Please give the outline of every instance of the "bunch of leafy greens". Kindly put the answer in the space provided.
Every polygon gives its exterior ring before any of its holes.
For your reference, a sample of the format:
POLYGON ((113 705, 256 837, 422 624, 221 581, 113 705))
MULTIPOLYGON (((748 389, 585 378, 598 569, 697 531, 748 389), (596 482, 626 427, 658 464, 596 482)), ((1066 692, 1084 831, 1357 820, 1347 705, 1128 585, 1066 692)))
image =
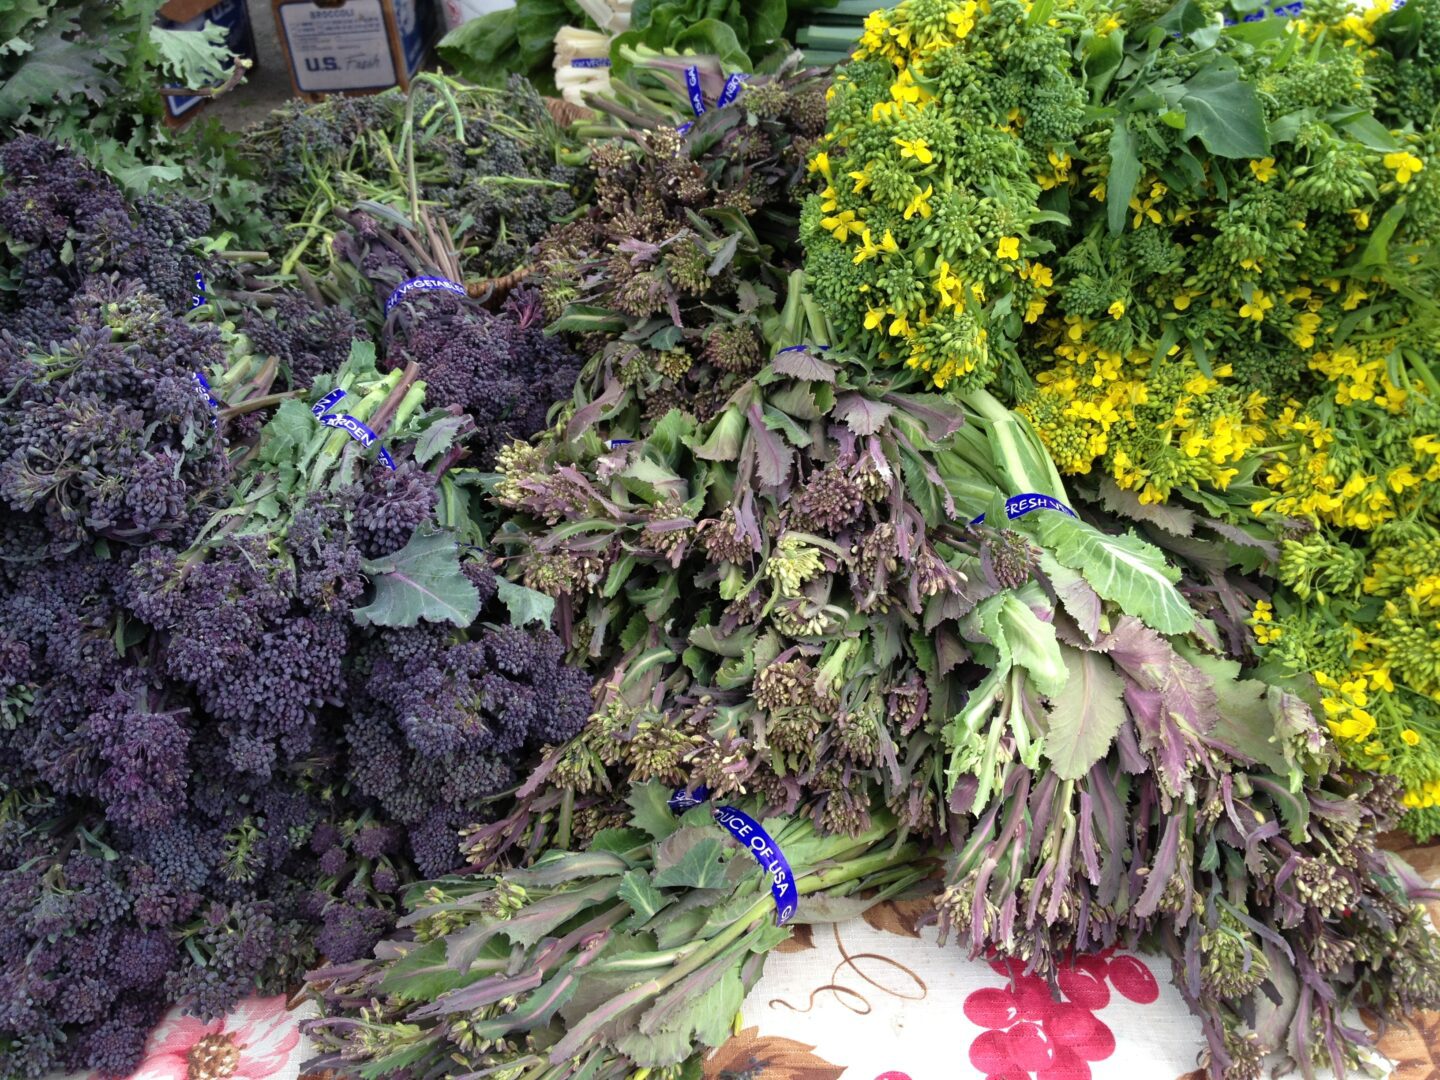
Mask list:
POLYGON ((134 195, 177 182, 200 194, 227 225, 252 228, 253 190, 245 173, 237 171, 226 140, 211 127, 176 135, 165 128, 162 87, 205 89, 240 75, 221 28, 210 24, 200 31, 175 31, 154 25, 161 0, 121 0, 91 4, 78 0, 16 0, 0 10, 0 131, 39 133, 77 149, 134 195))
MULTIPOLYGON (((756 78, 730 107, 709 110, 682 136, 676 129, 673 110, 687 100, 669 61, 659 60, 646 70, 660 81, 650 93, 625 89, 600 106, 610 114, 608 127, 625 137, 593 147, 589 162, 596 175, 593 209, 552 232, 535 252, 552 330, 574 333, 586 362, 575 391, 587 423, 636 424, 642 414, 656 419, 676 405, 708 418, 733 388, 756 371, 763 360, 761 325, 772 314, 786 265, 796 257, 789 186, 802 170, 806 152, 824 124, 823 86, 813 74, 785 70, 775 78, 756 78)), ((718 93, 721 80, 718 67, 709 66, 701 82, 718 93)))
POLYGON ((358 207, 390 211, 412 230, 420 231, 421 210, 444 228, 461 272, 471 278, 500 277, 524 265, 529 248, 552 225, 573 215, 586 199, 587 180, 576 140, 557 125, 532 84, 516 77, 497 88, 479 88, 439 74, 427 73, 406 93, 396 90, 363 98, 332 97, 318 104, 290 102, 245 135, 242 154, 264 178, 263 206, 274 230, 270 243, 279 257, 282 276, 301 270, 318 279, 330 272, 329 236, 344 225, 343 215, 358 207))
MULTIPOLYGON (((582 852, 548 851, 530 867, 490 876, 452 877, 414 888, 407 898, 406 933, 378 946, 375 959, 326 968, 312 975, 328 1016, 305 1025, 324 1053, 317 1063, 360 1078, 488 1070, 555 1080, 580 1077, 613 1080, 651 1072, 680 1080, 699 1080, 703 1054, 728 1039, 745 994, 759 980, 767 952, 790 937, 790 928, 778 925, 768 877, 713 819, 710 807, 696 807, 677 817, 667 806, 668 788, 652 782, 630 788, 626 810, 582 852)), ((770 818, 761 825, 787 857, 793 876, 778 882, 798 898, 800 922, 857 916, 876 903, 911 886, 930 870, 917 844, 903 843, 890 816, 882 813, 856 837, 821 836, 806 815, 770 818)))
MULTIPOLYGON (((628 29, 612 38, 612 60, 617 75, 627 75, 634 55, 710 58, 730 72, 773 71, 785 54, 798 26, 804 24, 813 12, 832 6, 835 0, 636 0, 630 7, 628 29)), ((543 88, 551 89, 554 35, 564 26, 594 26, 577 0, 519 0, 515 6, 470 20, 452 31, 437 46, 441 57, 464 77, 481 84, 494 84, 509 71, 526 75, 543 88)))
POLYGON ((967 386, 996 380, 1068 475, 1099 474, 1104 497, 1131 516, 1169 523, 1163 533, 1223 535, 1232 565, 1270 577, 1227 596, 1228 619, 1244 623, 1236 657, 1318 682, 1329 730, 1353 764, 1401 776, 1409 830, 1429 836, 1440 821, 1440 667, 1434 614, 1440 604, 1440 483, 1435 232, 1440 220, 1426 6, 1309 6, 1302 21, 1276 17, 1224 26, 1214 6, 1184 1, 1171 7, 1078 5, 1042 19, 1012 3, 976 13, 956 0, 942 26, 927 3, 906 3, 875 17, 855 61, 838 74, 827 150, 811 160, 824 185, 804 211, 807 265, 829 314, 871 354, 967 386))
MULTIPOLYGON (((579 739, 545 757, 511 814, 475 833, 471 850, 483 862, 595 835, 614 820, 616 794, 640 779, 758 793, 773 810, 805 808, 825 832, 862 832, 879 805, 919 835, 960 838, 941 912, 974 952, 1008 956, 1046 976, 1069 951, 1125 943, 1176 951, 1176 976, 1205 1024, 1211 1073, 1249 1076, 1266 1053, 1289 1052, 1298 1067, 1354 1065, 1362 1038, 1343 1026, 1343 1007, 1359 1002, 1385 1012, 1435 999, 1437 956, 1413 902, 1415 884, 1391 868, 1374 837, 1397 813, 1394 789, 1339 769, 1300 686, 1245 680, 1213 625, 1196 617, 1159 550, 1130 534, 1103 532, 1059 507, 1075 503, 1031 428, 981 391, 947 399, 923 372, 855 357, 795 277, 775 312, 694 303, 644 235, 619 230, 593 257, 558 325, 582 332, 592 354, 571 414, 535 443, 503 452, 496 498, 514 514, 498 538, 527 584, 555 597, 561 635, 603 673, 596 710, 579 739), (705 346, 735 326, 759 331, 769 362, 726 368, 705 346), (682 354, 634 370, 602 364, 663 332, 682 354), (688 385, 681 376, 702 363, 710 373, 688 385), (1263 972, 1252 962, 1267 946, 1276 954, 1263 972)), ((640 215, 702 176, 704 150, 650 138, 628 164, 601 165, 597 214, 640 215), (608 193, 606 169, 637 180, 608 193)), ((703 298, 724 282, 724 263, 691 294, 703 298)))

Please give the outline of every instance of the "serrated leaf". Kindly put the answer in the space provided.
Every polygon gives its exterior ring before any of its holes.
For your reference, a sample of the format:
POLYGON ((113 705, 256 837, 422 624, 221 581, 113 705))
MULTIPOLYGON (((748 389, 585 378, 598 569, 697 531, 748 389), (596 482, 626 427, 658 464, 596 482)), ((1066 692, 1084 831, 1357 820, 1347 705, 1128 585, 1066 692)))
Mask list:
POLYGON ((1048 734, 1045 743, 1046 753, 1060 780, 1081 779, 1107 752, 1126 717, 1123 701, 1124 682, 1105 655, 1065 647, 1061 655, 1069 676, 1063 693, 1049 696, 1048 734))
POLYGON ((624 876, 618 894, 619 898, 627 903, 635 913, 636 919, 628 925, 637 928, 642 926, 669 902, 652 884, 648 873, 638 869, 627 872, 624 876))
POLYGON ((175 30, 152 26, 149 30, 150 43, 156 51, 159 69, 165 78, 181 88, 200 89, 222 82, 235 58, 226 45, 228 32, 224 26, 207 22, 200 30, 175 30))
POLYGON ((656 886, 700 889, 721 888, 725 883, 725 870, 721 858, 724 849, 720 839, 708 837, 690 846, 674 864, 657 870, 653 880, 656 886))
POLYGON ((352 612, 359 625, 413 627, 421 621, 448 622, 461 627, 468 626, 479 615, 480 601, 476 588, 461 572, 455 533, 427 524, 418 528, 404 548, 388 557, 364 563, 362 568, 371 578, 374 594, 371 603, 352 612))
POLYGON ((0 120, 11 121, 23 117, 35 106, 69 102, 81 94, 97 105, 103 103, 119 85, 96 65, 97 53, 92 44, 68 39, 65 35, 79 30, 72 13, 49 24, 34 41, 17 66, 0 85, 0 120))
POLYGON ((296 399, 288 399, 281 403, 272 417, 265 425, 261 432, 260 459, 271 464, 293 461, 300 449, 309 443, 319 430, 309 407, 296 399))
POLYGON ((668 803, 672 790, 654 780, 645 783, 632 785, 625 801, 631 808, 630 824, 643 831, 658 841, 670 836, 678 827, 678 822, 668 803))
POLYGON ((445 416, 427 425, 417 440, 413 454, 414 460, 422 466, 450 448, 459 434, 470 421, 466 416, 445 416))
POLYGON ((1058 562, 1082 572, 1093 589, 1102 597, 1164 634, 1186 633, 1194 624, 1194 613, 1174 585, 1180 573, 1166 563, 1161 551, 1130 534, 1112 535, 1102 533, 1082 521, 1059 514, 1033 514, 1022 520, 1043 546, 1049 549, 1058 562))
POLYGON ((851 392, 840 396, 837 400, 832 414, 835 419, 842 421, 857 435, 866 436, 878 433, 894 409, 892 405, 866 397, 860 393, 851 392))
POLYGON ((548 629, 551 624, 555 603, 554 598, 524 586, 516 584, 502 578, 497 578, 497 597, 507 608, 512 626, 523 627, 535 622, 548 629))
POLYGON ((776 373, 795 378, 813 381, 834 382, 837 369, 834 365, 805 349, 795 349, 779 353, 771 362, 771 367, 776 373))

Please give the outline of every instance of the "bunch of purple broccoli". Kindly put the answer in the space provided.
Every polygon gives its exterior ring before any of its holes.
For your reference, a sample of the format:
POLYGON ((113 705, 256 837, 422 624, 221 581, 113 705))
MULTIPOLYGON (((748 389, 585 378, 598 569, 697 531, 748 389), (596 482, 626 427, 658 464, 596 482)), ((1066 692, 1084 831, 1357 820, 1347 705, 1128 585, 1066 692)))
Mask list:
MULTIPOLYGON (((340 962, 364 955, 389 928, 406 884, 459 863, 456 827, 484 813, 480 801, 508 787, 527 755, 576 733, 589 710, 588 683, 547 630, 511 627, 489 564, 469 553, 459 567, 481 603, 475 624, 361 625, 351 614, 376 591, 376 560, 395 555, 434 514, 448 454, 414 459, 416 419, 383 432, 397 469, 376 465, 356 443, 329 451, 334 434, 289 400, 264 427, 211 405, 194 372, 207 371, 218 395, 247 338, 186 316, 199 216, 164 219, 156 208, 130 206, 112 183, 64 152, 27 138, 0 149, 0 278, 38 283, 39 301, 0 309, 0 896, 0 1076, 37 1077, 56 1069, 133 1070, 150 1027, 174 1001, 211 1016, 251 991, 280 992, 321 957, 340 962), (83 259, 50 258, 67 245, 83 259)), ((412 387, 395 374, 392 406, 412 387)), ((385 381, 373 364, 358 380, 385 381)))

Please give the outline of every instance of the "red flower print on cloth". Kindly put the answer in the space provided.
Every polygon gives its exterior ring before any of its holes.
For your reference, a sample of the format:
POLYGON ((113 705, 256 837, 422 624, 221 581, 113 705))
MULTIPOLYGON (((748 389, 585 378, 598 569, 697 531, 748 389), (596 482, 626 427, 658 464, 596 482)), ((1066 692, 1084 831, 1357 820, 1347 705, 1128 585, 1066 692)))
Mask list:
POLYGON ((986 1030, 973 1041, 969 1054, 970 1062, 990 1080, 1091 1080, 1090 1063, 1111 1057, 1117 1044, 1111 1029, 1094 1014, 1109 1005, 1112 987, 1130 1001, 1146 1005, 1158 1000, 1159 987, 1150 971, 1134 957, 1107 951, 1077 958, 1056 974, 1062 998, 1056 1001, 1045 979, 1023 973, 1023 964, 1011 961, 991 962, 992 969, 1010 978, 1009 986, 983 988, 968 995, 963 1009, 968 1019, 986 1030))
POLYGON ((142 1064, 129 1080, 268 1080, 297 1070, 297 1064, 291 1060, 299 1053, 300 1034, 297 1020, 288 1012, 284 995, 270 998, 250 998, 240 1002, 227 1016, 207 1023, 173 1011, 157 1028, 148 1040, 142 1064))
POLYGON ((911 1080, 907 1073, 895 1071, 887 1071, 875 1079, 878 1080, 911 1080))

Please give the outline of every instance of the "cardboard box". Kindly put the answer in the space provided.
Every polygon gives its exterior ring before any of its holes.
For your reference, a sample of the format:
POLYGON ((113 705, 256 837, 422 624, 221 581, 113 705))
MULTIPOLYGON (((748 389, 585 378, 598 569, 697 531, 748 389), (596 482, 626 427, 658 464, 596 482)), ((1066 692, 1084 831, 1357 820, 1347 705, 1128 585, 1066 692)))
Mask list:
POLYGON ((437 21, 431 0, 272 0, 276 23, 289 66, 296 95, 313 101, 333 93, 354 94, 378 92, 396 86, 406 90, 422 65, 434 40, 437 21))
MULTIPOLYGON (((156 24, 163 29, 178 30, 199 30, 208 22, 223 26, 227 32, 226 44, 232 53, 250 60, 253 72, 256 60, 255 40, 249 16, 246 0, 170 0, 159 8, 156 24)), ((169 126, 178 127, 190 120, 204 108, 211 98, 199 95, 165 96, 166 121, 169 126)))

